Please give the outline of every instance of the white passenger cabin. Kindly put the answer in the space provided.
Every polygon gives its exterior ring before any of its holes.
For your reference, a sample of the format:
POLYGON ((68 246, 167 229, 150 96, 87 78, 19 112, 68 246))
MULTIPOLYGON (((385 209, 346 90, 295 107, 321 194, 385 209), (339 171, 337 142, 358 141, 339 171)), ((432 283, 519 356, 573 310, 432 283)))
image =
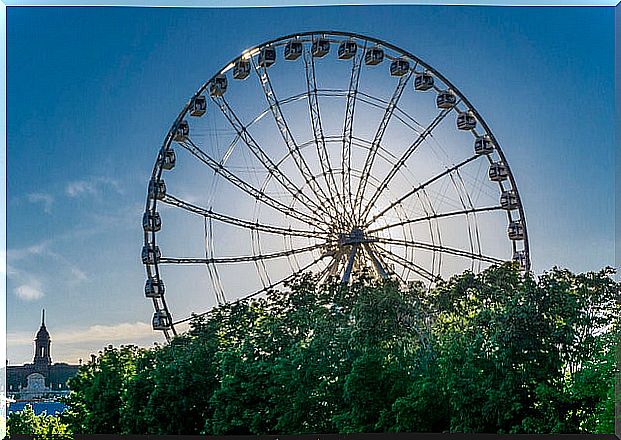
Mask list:
POLYGON ((164 153, 163 156, 164 157, 160 156, 161 163, 161 167, 165 170, 171 170, 175 167, 176 163, 176 155, 174 149, 169 147, 164 153))
POLYGON ((171 327, 170 317, 165 310, 155 311, 152 321, 152 326, 153 330, 167 330, 171 327))
POLYGON ((186 141, 189 135, 189 124, 184 120, 179 123, 179 124, 176 128, 174 134, 174 141, 181 143, 186 141))
POLYGON ((311 51, 313 57, 319 58, 323 57, 329 53, 330 47, 330 42, 325 38, 321 37, 313 40, 312 44, 311 51))
POLYGON ((474 148, 475 154, 480 155, 486 155, 490 154, 494 151, 494 147, 490 138, 486 136, 480 136, 476 138, 474 148))
POLYGON ((211 82, 209 87, 211 96, 219 97, 223 96, 227 89, 228 84, 227 77, 222 74, 218 74, 211 82))
POLYGON ((476 126, 476 118, 472 113, 468 111, 469 112, 464 112, 459 114, 457 118, 457 128, 460 130, 473 130, 476 126))
POLYGON ((152 278, 148 278, 145 284, 145 296, 148 298, 160 298, 164 296, 165 290, 165 286, 163 281, 158 279, 152 278))
POLYGON ((193 97, 190 106, 190 115, 195 117, 199 117, 205 114, 207 105, 205 96, 200 95, 200 96, 193 97))
POLYGON ((249 76, 250 72, 250 61, 246 59, 240 59, 235 62, 233 69, 233 78, 236 80, 244 80, 249 76))
POLYGON ((518 198, 516 192, 513 190, 506 190, 501 193, 500 202, 502 209, 507 210, 513 210, 519 208, 518 198))
POLYGON ((162 200, 166 194, 166 186, 164 180, 161 179, 157 180, 151 179, 149 183, 148 194, 150 199, 155 199, 162 200))
POLYGON ((338 59, 342 60, 351 59, 356 53, 357 49, 357 45, 355 41, 351 40, 345 40, 340 43, 338 50, 338 59))
POLYGON ((397 76, 401 77, 408 73, 410 68, 410 64, 407 59, 402 58, 398 58, 391 62, 390 71, 391 76, 397 76))
POLYGON ((438 108, 443 109, 449 109, 453 108, 456 104, 457 100, 457 96, 451 91, 447 90, 448 91, 440 91, 437 96, 436 100, 436 104, 438 108))
POLYGON ((147 265, 147 264, 151 265, 156 264, 159 260, 161 256, 160 250, 158 246, 155 246, 151 244, 143 246, 141 255, 143 264, 147 265))
POLYGON ((434 77, 426 71, 422 73, 418 73, 415 78, 414 85, 415 90, 421 91, 425 91, 431 89, 434 85, 434 77))
POLYGON ((143 220, 142 220, 144 232, 156 232, 160 230, 162 224, 160 215, 157 211, 153 212, 148 211, 143 214, 143 220))
POLYGON ((303 48, 302 42, 295 40, 290 40, 286 45, 284 51, 284 59, 291 61, 297 60, 301 56, 303 48))
POLYGON ((524 228, 523 224, 521 220, 511 221, 507 230, 509 239, 513 241, 524 240, 524 228))
POLYGON ((500 182, 508 179, 508 171, 507 167, 504 163, 500 162, 495 162, 490 165, 488 175, 491 181, 500 182))
POLYGON ((276 51, 274 47, 269 46, 265 46, 260 50, 258 58, 258 65, 261 67, 268 68, 276 62, 276 51))
POLYGON ((372 66, 380 64, 384 58, 384 52, 379 46, 375 46, 368 49, 365 54, 365 64, 372 66))

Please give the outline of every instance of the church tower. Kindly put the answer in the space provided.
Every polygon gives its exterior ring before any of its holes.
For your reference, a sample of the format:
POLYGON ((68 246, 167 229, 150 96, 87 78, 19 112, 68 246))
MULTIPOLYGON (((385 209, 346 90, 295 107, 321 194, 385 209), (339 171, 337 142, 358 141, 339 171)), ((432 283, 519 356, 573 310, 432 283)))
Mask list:
POLYGON ((51 343, 51 339, 45 325, 45 311, 43 308, 42 315, 42 319, 41 326, 36 335, 35 342, 35 349, 34 362, 35 366, 41 366, 46 367, 51 365, 50 347, 51 343))

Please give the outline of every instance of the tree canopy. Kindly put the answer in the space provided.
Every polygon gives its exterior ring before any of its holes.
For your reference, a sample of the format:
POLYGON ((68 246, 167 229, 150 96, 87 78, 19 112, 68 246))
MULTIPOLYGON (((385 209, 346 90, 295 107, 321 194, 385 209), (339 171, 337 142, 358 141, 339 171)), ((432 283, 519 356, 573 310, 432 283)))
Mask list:
POLYGON ((606 433, 614 432, 614 387, 621 301, 611 268, 579 275, 555 268, 537 278, 523 273, 513 264, 492 267, 479 274, 465 272, 428 290, 417 282, 405 288, 390 281, 380 281, 362 277, 345 288, 337 282, 319 285, 311 274, 298 278, 283 291, 272 291, 264 298, 246 300, 216 308, 207 315, 193 318, 190 331, 164 346, 144 350, 131 346, 109 347, 80 369, 77 377, 70 382, 69 409, 61 417, 74 433, 169 434, 281 434, 375 432, 606 433))

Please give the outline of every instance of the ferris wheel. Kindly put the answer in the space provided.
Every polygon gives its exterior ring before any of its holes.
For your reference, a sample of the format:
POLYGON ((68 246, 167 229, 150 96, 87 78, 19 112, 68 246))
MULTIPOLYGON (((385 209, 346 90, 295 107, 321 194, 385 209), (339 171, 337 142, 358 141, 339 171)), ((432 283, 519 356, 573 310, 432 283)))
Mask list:
POLYGON ((475 108, 457 88, 432 67, 410 53, 384 41, 352 33, 330 31, 301 33, 275 39, 243 52, 202 85, 189 100, 171 126, 158 153, 149 184, 143 223, 144 239, 142 258, 147 274, 144 294, 154 303, 153 328, 170 337, 195 314, 205 313, 211 306, 266 293, 310 270, 322 281, 337 278, 345 284, 362 272, 382 278, 393 278, 404 284, 419 280, 428 286, 464 270, 477 272, 491 265, 514 259, 524 271, 530 269, 529 248, 524 211, 513 174, 496 138, 475 108), (178 272, 198 267, 203 278, 178 272), (185 286, 179 289, 167 280, 168 292, 163 281, 170 276, 185 286))

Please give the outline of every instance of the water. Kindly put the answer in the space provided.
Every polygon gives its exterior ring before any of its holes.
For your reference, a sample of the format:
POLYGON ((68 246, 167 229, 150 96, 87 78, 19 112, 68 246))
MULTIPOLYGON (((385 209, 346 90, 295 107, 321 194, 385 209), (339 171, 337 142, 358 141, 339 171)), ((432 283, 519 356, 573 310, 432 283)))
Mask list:
POLYGON ((59 402, 41 402, 39 401, 35 402, 21 401, 19 402, 13 402, 7 405, 7 413, 22 411, 26 405, 31 405, 36 415, 39 415, 45 412, 49 415, 55 415, 60 413, 64 411, 67 405, 59 402))

